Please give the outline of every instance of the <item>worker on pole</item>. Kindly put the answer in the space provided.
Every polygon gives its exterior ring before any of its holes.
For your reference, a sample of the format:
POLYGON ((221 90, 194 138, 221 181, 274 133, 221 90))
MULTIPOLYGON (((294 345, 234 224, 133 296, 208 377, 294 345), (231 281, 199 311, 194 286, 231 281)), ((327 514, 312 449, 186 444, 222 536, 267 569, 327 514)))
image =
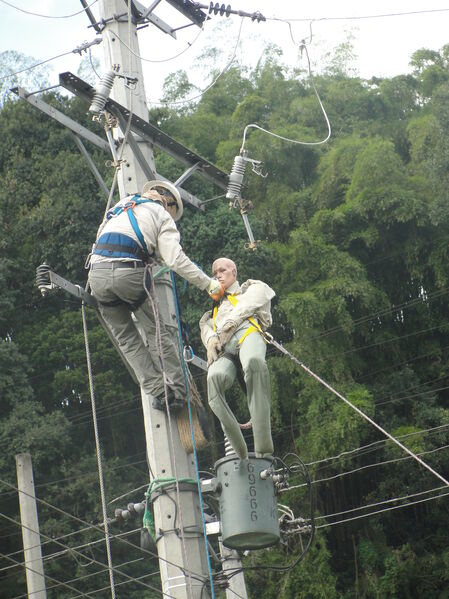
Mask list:
POLYGON ((248 458, 248 451, 240 426, 225 400, 225 391, 231 387, 241 366, 247 391, 247 397, 253 432, 256 457, 267 457, 273 453, 270 418, 270 378, 265 358, 267 349, 262 333, 272 324, 271 309, 271 300, 276 293, 266 284, 261 281, 248 279, 241 287, 237 279, 237 268, 235 263, 227 258, 218 258, 212 265, 213 274, 223 286, 225 292, 221 300, 215 301, 213 309, 205 313, 200 321, 201 337, 207 351, 208 374, 207 379, 208 399, 210 407, 220 421, 222 428, 237 455, 242 459, 248 458))
POLYGON ((141 195, 125 197, 107 212, 105 219, 99 228, 90 259, 89 283, 93 294, 97 300, 100 313, 107 324, 145 392, 153 397, 153 408, 162 410, 166 408, 163 372, 165 373, 168 390, 167 398, 170 409, 181 409, 187 400, 179 355, 174 342, 161 319, 156 319, 154 306, 149 295, 151 290, 151 270, 153 266, 164 264, 194 285, 208 292, 213 297, 222 290, 220 284, 208 276, 185 255, 180 244, 180 235, 175 223, 182 213, 182 203, 178 190, 171 184, 160 181, 146 183, 141 195), (135 314, 147 337, 148 347, 144 342, 132 318, 132 313, 135 314), (160 348, 156 343, 156 331, 160 326, 160 348), (163 368, 159 359, 162 352, 163 368))

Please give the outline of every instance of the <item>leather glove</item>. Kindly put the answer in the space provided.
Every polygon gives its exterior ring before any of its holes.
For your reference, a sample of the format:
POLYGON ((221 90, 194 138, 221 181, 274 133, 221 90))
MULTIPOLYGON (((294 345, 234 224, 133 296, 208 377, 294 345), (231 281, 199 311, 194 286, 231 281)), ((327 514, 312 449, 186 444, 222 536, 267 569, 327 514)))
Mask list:
POLYGON ((208 288, 207 286, 206 290, 209 295, 214 301, 218 301, 224 294, 224 290, 225 292, 223 285, 216 279, 212 278, 209 283, 208 288))
POLYGON ((228 342, 231 338, 235 332, 237 325, 235 322, 231 321, 227 321, 223 326, 219 334, 219 340, 222 346, 224 347, 228 342))
POLYGON ((209 340, 207 344, 207 367, 209 367, 213 362, 217 360, 222 349, 220 341, 218 336, 214 334, 209 340))

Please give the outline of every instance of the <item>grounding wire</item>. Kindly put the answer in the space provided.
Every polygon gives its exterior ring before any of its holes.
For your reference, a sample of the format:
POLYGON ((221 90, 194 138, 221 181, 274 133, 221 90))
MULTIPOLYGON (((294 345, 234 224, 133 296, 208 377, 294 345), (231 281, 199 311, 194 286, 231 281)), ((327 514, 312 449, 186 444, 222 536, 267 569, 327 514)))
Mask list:
MULTIPOLYGON (((21 523, 16 521, 5 514, 0 513, 0 517, 2 517, 9 521, 14 523, 18 526, 26 529, 36 533, 33 529, 21 523)), ((145 583, 139 582, 140 585, 155 591, 162 596, 163 594, 155 586, 149 585, 145 583)), ((133 577, 128 575, 115 567, 114 570, 117 574, 124 577, 129 580, 135 580, 133 577)), ((82 557, 86 557, 83 554, 70 548, 59 542, 55 541, 55 543, 60 545, 64 548, 68 549, 74 554, 78 554, 82 557)), ((97 565, 99 565, 104 568, 107 565, 93 558, 90 560, 97 565)), ((124 539, 118 539, 118 540, 126 543, 138 548, 138 547, 129 542, 124 539)), ((172 599, 176 599, 171 595, 166 593, 163 595, 172 599)), ((51 538, 46 535, 40 531, 40 535, 45 538, 51 538)), ((79 590, 75 589, 77 592, 81 592, 79 590)), ((23 490, 19 492, 24 493, 23 490)))
POLYGON ((81 14, 85 12, 85 10, 89 8, 95 4, 99 0, 94 0, 85 8, 72 14, 59 16, 57 15, 47 15, 36 13, 29 11, 23 9, 14 5, 6 0, 0 0, 4 4, 21 12, 26 14, 43 18, 54 19, 65 19, 73 17, 81 14))
POLYGON ((308 51, 305 42, 301 42, 300 48, 304 50, 306 55, 310 82, 326 122, 328 130, 327 136, 323 139, 319 141, 309 142, 288 138, 270 131, 254 123, 248 124, 244 129, 242 145, 240 149, 240 154, 243 154, 246 140, 247 131, 251 128, 257 129, 269 135, 281 140, 298 145, 313 146, 323 145, 330 139, 332 131, 330 122, 327 114, 315 85, 308 51))

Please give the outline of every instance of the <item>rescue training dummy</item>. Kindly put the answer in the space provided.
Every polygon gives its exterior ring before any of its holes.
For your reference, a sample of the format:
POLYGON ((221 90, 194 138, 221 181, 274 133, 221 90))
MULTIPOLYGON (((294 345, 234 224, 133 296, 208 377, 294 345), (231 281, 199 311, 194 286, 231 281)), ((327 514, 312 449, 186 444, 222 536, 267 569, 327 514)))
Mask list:
MULTIPOLYGON (((151 267, 166 265, 188 281, 213 296, 221 291, 217 281, 210 278, 185 255, 180 244, 180 235, 174 222, 182 215, 182 202, 178 191, 172 184, 156 181, 145 184, 141 196, 130 196, 120 201, 109 211, 99 228, 90 259, 89 281, 92 293, 98 302, 99 310, 144 391, 153 396, 153 408, 165 410, 164 382, 159 357, 160 352, 156 342, 156 324, 153 309, 147 293, 151 286, 151 269, 145 267, 151 263, 151 267), (148 347, 144 342, 132 318, 133 312, 136 316, 145 333, 148 347)), ((168 401, 170 408, 175 410, 181 408, 187 400, 179 355, 174 341, 160 319, 160 333, 163 358, 168 385, 168 401)))
POLYGON ((218 258, 212 265, 213 274, 224 287, 225 293, 221 300, 215 302, 213 310, 206 312, 200 320, 201 338, 207 350, 207 362, 208 366, 207 385, 209 406, 220 421, 223 430, 237 455, 242 459, 248 458, 248 451, 240 426, 225 399, 225 392, 232 386, 237 374, 236 364, 238 359, 242 368, 247 391, 247 398, 253 432, 256 457, 264 457, 273 454, 270 418, 270 380, 268 368, 265 360, 266 352, 266 344, 258 329, 265 330, 272 324, 271 309, 271 300, 276 293, 267 285, 261 281, 248 279, 241 287, 237 280, 237 268, 234 262, 227 258, 218 258))

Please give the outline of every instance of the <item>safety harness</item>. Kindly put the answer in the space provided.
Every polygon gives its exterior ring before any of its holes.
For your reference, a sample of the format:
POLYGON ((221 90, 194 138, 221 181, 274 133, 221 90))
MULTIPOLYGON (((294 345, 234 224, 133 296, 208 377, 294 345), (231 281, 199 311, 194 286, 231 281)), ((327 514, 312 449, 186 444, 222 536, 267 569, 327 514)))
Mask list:
MULTIPOLYGON (((258 332, 264 338, 262 329, 255 318, 249 317, 247 320, 250 322, 251 326, 246 329, 243 334, 240 338, 238 342, 239 347, 241 345, 248 335, 254 332, 258 332)), ((219 306, 218 302, 214 303, 212 318, 213 320, 213 329, 215 333, 217 331, 215 322, 218 311, 219 306)), ((227 299, 231 303, 233 307, 236 307, 238 303, 237 297, 233 294, 226 294, 227 299)))
MULTIPOLYGON (((145 203, 158 203, 151 199, 142 199, 139 195, 135 195, 128 201, 122 205, 116 206, 108 211, 106 215, 106 220, 109 220, 125 212, 128 216, 131 225, 135 234, 139 241, 140 245, 132 238, 125 234, 113 232, 108 232, 100 235, 92 253, 110 258, 129 258, 147 263, 153 255, 149 251, 133 211, 134 206, 145 203)), ((146 289, 142 289, 142 293, 133 304, 119 299, 108 302, 101 302, 102 306, 112 307, 116 307, 120 305, 125 305, 129 310, 134 312, 143 304, 147 297, 146 289)), ((150 271, 146 269, 145 276, 145 285, 149 286, 150 271)))
POLYGON ((152 255, 148 249, 145 240, 133 211, 134 206, 145 203, 158 203, 151 199, 142 199, 139 195, 135 195, 130 200, 123 204, 115 207, 107 212, 106 216, 106 220, 110 220, 126 211, 131 225, 139 243, 127 235, 122 233, 110 232, 105 233, 100 236, 92 253, 105 257, 112 258, 128 258, 135 259, 147 262, 152 255))
MULTIPOLYGON (((222 353, 220 357, 226 358, 232 362, 236 368, 237 380, 242 390, 246 395, 247 391, 242 366, 238 357, 230 352, 224 352, 222 353)), ((248 335, 254 332, 258 332, 265 341, 263 330, 258 323, 255 318, 251 317, 247 319, 250 322, 251 326, 246 329, 238 341, 238 345, 241 346, 241 345, 248 335)), ((214 302, 212 313, 213 327, 214 333, 217 330, 215 322, 220 302, 214 302)), ((232 294, 226 294, 225 296, 234 307, 238 304, 238 300, 236 296, 232 294)))

